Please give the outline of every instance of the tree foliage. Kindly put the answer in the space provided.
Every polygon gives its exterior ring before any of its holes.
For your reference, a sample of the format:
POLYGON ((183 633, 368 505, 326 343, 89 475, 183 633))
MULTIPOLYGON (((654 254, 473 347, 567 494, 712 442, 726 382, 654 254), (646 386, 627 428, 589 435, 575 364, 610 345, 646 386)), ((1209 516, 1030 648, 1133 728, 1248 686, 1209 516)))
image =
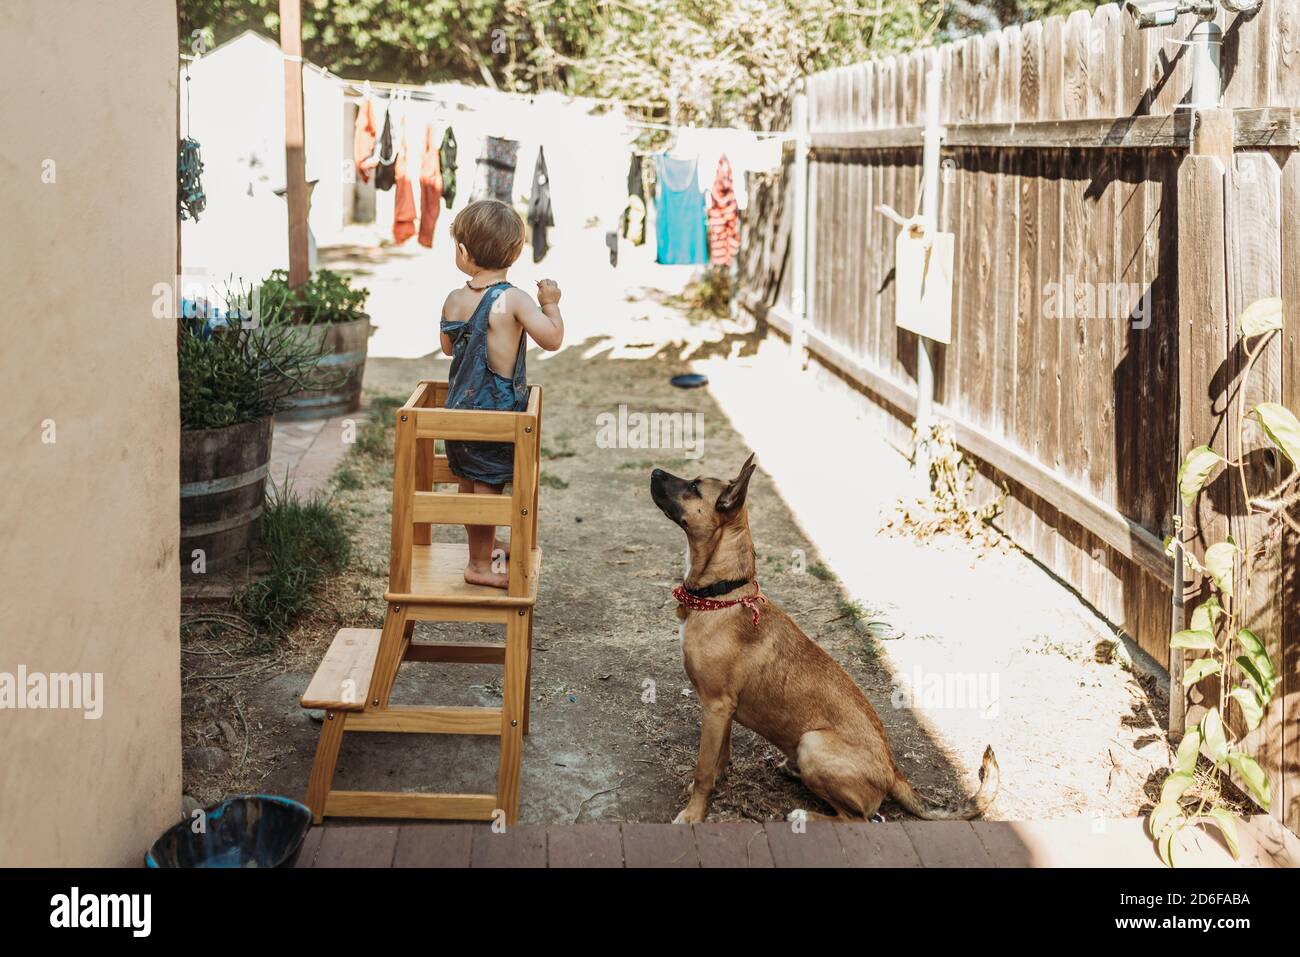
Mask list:
MULTIPOLYGON (((302 0, 304 53, 309 60, 344 76, 417 83, 454 79, 516 91, 554 90, 622 100, 640 106, 646 115, 683 121, 727 122, 760 119, 791 91, 794 80, 809 72, 907 50, 932 41, 1092 5, 1089 0, 383 0, 302 0)), ((278 36, 278 0, 181 0, 181 50, 207 49, 248 29, 278 36)))

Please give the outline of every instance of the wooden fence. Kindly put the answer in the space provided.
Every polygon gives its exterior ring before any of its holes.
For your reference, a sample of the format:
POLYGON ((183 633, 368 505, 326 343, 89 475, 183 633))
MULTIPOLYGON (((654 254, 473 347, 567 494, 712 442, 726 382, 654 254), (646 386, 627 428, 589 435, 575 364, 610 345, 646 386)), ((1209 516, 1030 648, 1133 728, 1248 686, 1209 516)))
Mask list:
MULTIPOLYGON (((1249 399, 1300 403, 1300 0, 1267 0, 1254 19, 1223 15, 1223 109, 1198 113, 1178 106, 1188 96, 1192 60, 1182 43, 1196 19, 1187 16, 1171 27, 1142 30, 1114 4, 945 45, 933 54, 942 73, 941 119, 945 129, 938 226, 956 234, 952 342, 935 347, 936 411, 980 464, 985 492, 1009 488, 1003 530, 1180 679, 1184 661, 1169 651, 1169 637, 1202 594, 1162 547, 1181 510, 1174 477, 1184 451, 1205 440, 1226 452, 1224 408, 1241 364, 1234 319, 1255 298, 1283 295, 1289 312, 1286 334, 1274 342, 1249 399)), ((741 270, 742 299, 783 334, 796 330, 812 356, 862 387, 899 421, 909 424, 916 408, 916 338, 895 326, 892 273, 897 226, 874 210, 882 202, 910 217, 920 204, 925 54, 920 52, 819 73, 809 78, 806 316, 799 315, 792 285, 793 166, 777 183, 756 191, 745 225, 741 270)), ((1281 543, 1263 575, 1256 613, 1285 682, 1255 744, 1278 790, 1275 811, 1300 831, 1300 568, 1295 543, 1281 543)), ((1182 517, 1222 533, 1241 518, 1219 497, 1205 496, 1203 515, 1182 517)), ((1171 726, 1197 719, 1174 689, 1171 726)), ((1280 475, 1280 460, 1261 465, 1260 485, 1280 475)))

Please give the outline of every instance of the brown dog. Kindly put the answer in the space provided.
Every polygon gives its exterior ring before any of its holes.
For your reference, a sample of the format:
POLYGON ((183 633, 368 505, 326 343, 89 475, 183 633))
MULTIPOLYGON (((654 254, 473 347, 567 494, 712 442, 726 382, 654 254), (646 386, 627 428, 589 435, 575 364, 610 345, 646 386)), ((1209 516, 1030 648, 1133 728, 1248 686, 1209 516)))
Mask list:
MULTIPOLYGON (((887 795, 913 814, 926 819, 966 819, 982 814, 992 801, 998 788, 998 766, 991 746, 983 754, 978 792, 959 809, 948 810, 930 805, 917 794, 893 760, 882 723, 871 704, 844 669, 786 615, 760 595, 755 578, 755 555, 744 502, 755 466, 753 454, 731 482, 712 478, 682 479, 656 468, 651 475, 651 495, 656 505, 687 533, 690 565, 677 613, 684 622, 682 642, 686 669, 701 702, 702 722, 699 751, 689 803, 675 819, 678 824, 704 821, 715 782, 729 762, 732 718, 777 746, 808 787, 836 810, 835 820, 859 821, 871 817, 887 795), (748 598, 746 603, 704 610, 712 602, 733 602, 748 598)), ((808 813, 810 819, 827 817, 808 813)))

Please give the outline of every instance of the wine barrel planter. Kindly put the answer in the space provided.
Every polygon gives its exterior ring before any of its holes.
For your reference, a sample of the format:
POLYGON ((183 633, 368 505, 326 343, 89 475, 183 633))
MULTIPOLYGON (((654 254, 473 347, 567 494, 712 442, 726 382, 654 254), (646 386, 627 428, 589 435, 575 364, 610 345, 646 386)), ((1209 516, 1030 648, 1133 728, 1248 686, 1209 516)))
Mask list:
POLYGON ((180 481, 181 565, 184 574, 189 575, 196 549, 202 549, 207 570, 229 563, 257 541, 271 451, 273 418, 269 416, 255 421, 216 429, 181 431, 180 481))
POLYGON ((320 382, 329 384, 326 391, 301 391, 287 397, 283 408, 276 417, 283 421, 333 417, 360 409, 362 382, 371 327, 369 317, 347 322, 302 326, 300 334, 315 343, 325 338, 325 353, 318 366, 320 382), (341 374, 345 377, 340 384, 336 381, 341 374))

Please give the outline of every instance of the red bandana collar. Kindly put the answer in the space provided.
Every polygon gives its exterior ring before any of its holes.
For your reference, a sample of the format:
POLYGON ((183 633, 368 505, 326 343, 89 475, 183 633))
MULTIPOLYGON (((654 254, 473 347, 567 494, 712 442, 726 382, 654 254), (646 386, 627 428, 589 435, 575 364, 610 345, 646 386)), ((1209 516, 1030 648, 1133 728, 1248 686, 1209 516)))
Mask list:
POLYGON ((704 611, 719 610, 741 604, 752 612, 752 625, 758 626, 760 614, 758 604, 767 601, 755 579, 756 594, 738 599, 722 600, 698 597, 689 593, 683 583, 674 588, 672 594, 676 601, 686 609, 694 611, 704 611))

